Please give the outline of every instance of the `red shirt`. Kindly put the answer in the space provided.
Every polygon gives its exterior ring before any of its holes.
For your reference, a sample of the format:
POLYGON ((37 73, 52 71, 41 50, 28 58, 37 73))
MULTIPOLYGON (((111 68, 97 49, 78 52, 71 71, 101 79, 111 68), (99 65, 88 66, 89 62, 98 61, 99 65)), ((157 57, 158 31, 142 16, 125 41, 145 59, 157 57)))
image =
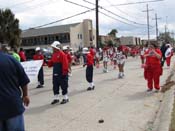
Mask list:
POLYGON ((48 63, 49 67, 52 66, 53 66, 53 64, 57 63, 61 63, 62 65, 62 75, 67 75, 68 73, 68 60, 66 54, 62 51, 56 51, 58 52, 54 52, 51 59, 48 63))
POLYGON ((24 51, 20 51, 19 54, 21 61, 26 61, 26 57, 24 51))
MULTIPOLYGON (((146 54, 150 54, 150 56, 147 56, 146 59, 146 64, 149 65, 160 65, 161 63, 159 58, 158 58, 153 54, 152 53, 150 49, 149 49, 144 53, 146 54)), ((160 50, 160 49, 155 49, 156 52, 160 55, 161 55, 162 58, 162 54, 160 50)))
POLYGON ((72 57, 68 52, 66 53, 65 53, 67 57, 68 61, 68 62, 70 65, 72 61, 72 57))
POLYGON ((87 64, 86 62, 87 66, 92 66, 94 63, 94 59, 92 54, 90 53, 88 53, 86 57, 87 59, 87 64))
POLYGON ((33 56, 33 60, 43 60, 43 66, 44 64, 44 56, 42 54, 38 53, 33 56))

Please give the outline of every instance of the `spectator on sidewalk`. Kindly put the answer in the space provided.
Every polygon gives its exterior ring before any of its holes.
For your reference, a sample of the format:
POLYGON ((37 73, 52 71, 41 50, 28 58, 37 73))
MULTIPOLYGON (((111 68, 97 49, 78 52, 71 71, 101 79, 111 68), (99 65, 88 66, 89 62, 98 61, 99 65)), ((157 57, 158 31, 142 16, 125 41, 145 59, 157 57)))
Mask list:
POLYGON ((38 86, 35 88, 43 88, 44 86, 44 73, 43 69, 44 61, 44 57, 41 51, 41 49, 42 48, 38 47, 35 49, 36 53, 33 57, 33 60, 43 60, 43 64, 40 69, 38 75, 38 86))
POLYGON ((145 54, 144 57, 146 58, 144 75, 146 80, 147 80, 148 92, 153 90, 153 86, 155 88, 156 92, 158 92, 160 88, 160 77, 162 74, 161 60, 162 54, 160 50, 155 43, 151 43, 148 48, 148 49, 145 54))
POLYGON ((15 47, 13 50, 12 56, 19 62, 20 62, 20 57, 17 52, 17 49, 15 47))
POLYGON ((24 51, 23 48, 20 48, 19 54, 21 62, 27 61, 26 60, 26 56, 24 51))
MULTIPOLYGON (((27 84, 29 83, 29 79, 26 74, 23 68, 20 63, 11 56, 2 52, 0 46, 0 131, 25 131, 24 126, 24 122, 23 113, 25 109, 24 108, 23 104, 26 106, 28 106, 30 101, 28 95, 28 89, 27 84), (21 92, 22 90, 22 94, 21 92)), ((0 45, 1 47, 1 43, 0 45)))

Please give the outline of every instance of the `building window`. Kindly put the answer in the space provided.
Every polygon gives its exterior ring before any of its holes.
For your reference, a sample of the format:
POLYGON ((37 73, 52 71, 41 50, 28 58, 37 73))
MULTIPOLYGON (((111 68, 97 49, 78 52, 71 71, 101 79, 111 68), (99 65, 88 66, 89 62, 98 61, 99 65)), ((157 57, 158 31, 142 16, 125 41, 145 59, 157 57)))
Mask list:
POLYGON ((78 40, 79 38, 79 33, 78 35, 78 40))
POLYGON ((80 34, 80 39, 82 39, 82 34, 80 34))

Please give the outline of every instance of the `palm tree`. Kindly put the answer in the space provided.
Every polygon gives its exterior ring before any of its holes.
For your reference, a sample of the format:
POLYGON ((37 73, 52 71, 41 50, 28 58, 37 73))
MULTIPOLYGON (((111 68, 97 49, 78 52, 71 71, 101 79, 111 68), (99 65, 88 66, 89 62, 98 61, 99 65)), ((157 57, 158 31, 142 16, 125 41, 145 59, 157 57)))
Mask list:
POLYGON ((20 38, 21 30, 19 28, 19 20, 15 18, 15 16, 10 9, 4 9, 6 10, 0 9, 0 42, 5 43, 7 43, 10 47, 14 48, 12 47, 18 47, 20 44, 20 38))

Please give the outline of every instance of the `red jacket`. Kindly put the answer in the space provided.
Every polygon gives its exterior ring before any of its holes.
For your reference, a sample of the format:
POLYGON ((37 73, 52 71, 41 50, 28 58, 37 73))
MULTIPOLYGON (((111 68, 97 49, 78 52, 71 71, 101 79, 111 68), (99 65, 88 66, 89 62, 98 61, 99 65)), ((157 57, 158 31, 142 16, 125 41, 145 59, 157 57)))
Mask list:
POLYGON ((26 57, 24 51, 20 51, 19 54, 21 61, 26 61, 26 57))
POLYGON ((67 57, 68 61, 68 62, 70 65, 72 61, 72 57, 68 52, 66 53, 65 53, 67 57))
POLYGON ((87 63, 86 62, 87 66, 92 66, 94 63, 94 58, 92 52, 91 52, 89 53, 88 53, 86 57, 87 63))
POLYGON ((66 54, 62 51, 56 51, 58 52, 54 52, 51 59, 48 63, 49 68, 50 67, 57 63, 61 63, 62 65, 62 75, 67 75, 68 73, 68 60, 66 54))
POLYGON ((43 60, 43 65, 44 63, 44 56, 43 55, 38 53, 39 54, 36 54, 33 56, 33 60, 43 60))
MULTIPOLYGON (((155 56, 156 55, 150 55, 152 56, 147 56, 146 59, 146 64, 149 65, 160 65, 161 64, 160 59, 155 56)), ((162 54, 160 50, 160 49, 155 49, 156 52, 160 55, 161 55, 162 58, 162 54)), ((146 51, 145 54, 151 54, 151 50, 150 49, 146 51)))

